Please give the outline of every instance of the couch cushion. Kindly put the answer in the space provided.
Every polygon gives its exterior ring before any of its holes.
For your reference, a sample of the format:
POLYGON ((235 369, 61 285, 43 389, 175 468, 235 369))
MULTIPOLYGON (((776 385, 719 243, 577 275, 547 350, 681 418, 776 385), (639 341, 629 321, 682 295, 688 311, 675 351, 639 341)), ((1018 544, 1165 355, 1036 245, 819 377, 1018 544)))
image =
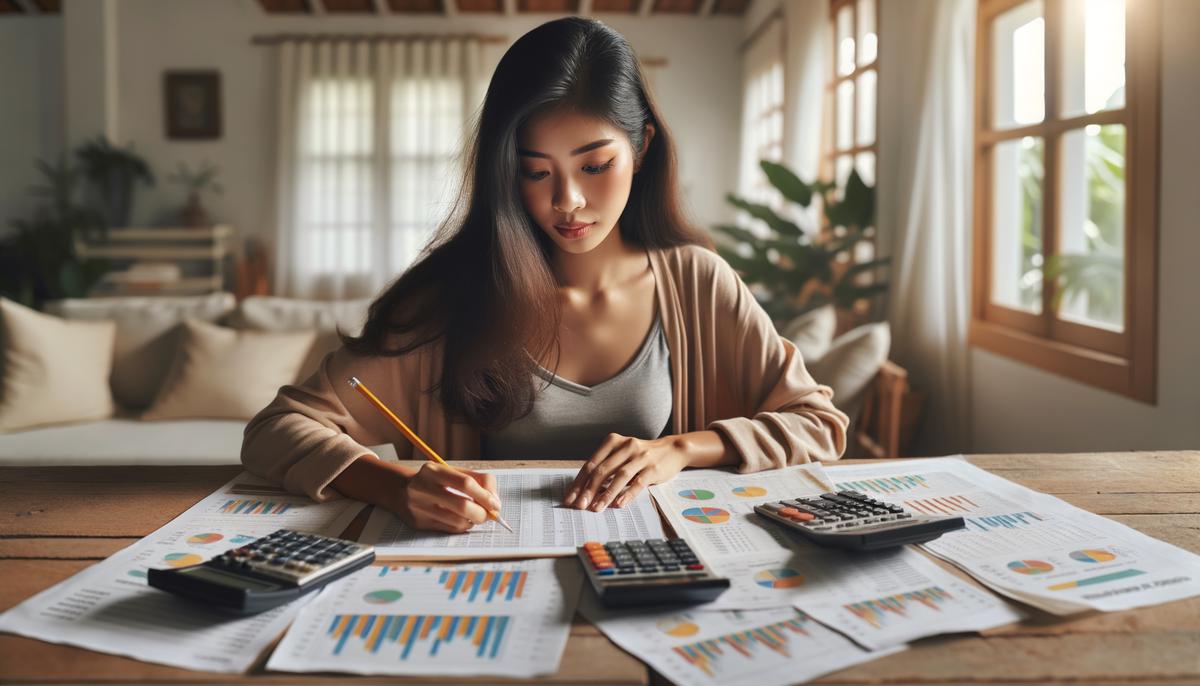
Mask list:
POLYGON ((808 366, 809 371, 819 383, 831 386, 834 392, 833 402, 836 406, 855 420, 863 401, 865 391, 887 359, 890 349, 890 329, 886 321, 859 326, 834 340, 828 353, 808 366))
POLYGON ((95 422, 30 430, 6 435, 0 440, 0 465, 11 466, 141 465, 185 465, 238 464, 245 421, 213 420, 194 420, 147 422, 125 418, 115 418, 95 422))
POLYGON ((113 322, 72 322, 36 311, 9 300, 0 298, 0 433, 41 425, 106 418, 113 414, 114 406, 108 379, 111 371, 115 331, 113 322))
POLYGON ((194 418, 249 419, 272 400, 280 387, 292 382, 316 335, 314 331, 286 332, 241 331, 192 320, 183 323, 183 335, 179 351, 158 397, 141 418, 151 420, 194 418))
POLYGON ((111 320, 116 322, 117 329, 111 380, 113 397, 124 407, 137 410, 144 409, 154 400, 174 358, 178 342, 178 324, 187 318, 213 322, 233 311, 237 302, 231 293, 215 293, 201 296, 157 297, 118 297, 64 300, 48 303, 47 310, 68 319, 79 320, 111 320))
POLYGON ((296 382, 302 382, 315 372, 326 355, 340 347, 341 341, 337 334, 337 328, 350 335, 358 335, 365 322, 371 299, 328 301, 309 300, 262 296, 252 296, 244 299, 230 320, 232 325, 241 328, 264 331, 285 331, 316 330, 318 334, 296 378, 296 382))
POLYGON ((826 354, 830 347, 836 327, 836 311, 832 305, 826 305, 810 311, 797 317, 783 327, 781 335, 790 340, 796 345, 806 363, 813 362, 826 354))

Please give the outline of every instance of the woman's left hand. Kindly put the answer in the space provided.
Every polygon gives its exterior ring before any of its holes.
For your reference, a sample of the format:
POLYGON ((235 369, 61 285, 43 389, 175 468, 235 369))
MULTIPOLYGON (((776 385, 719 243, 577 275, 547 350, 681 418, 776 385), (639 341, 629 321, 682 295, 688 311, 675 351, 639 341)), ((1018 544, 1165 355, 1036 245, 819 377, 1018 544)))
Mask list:
POLYGON ((628 503, 647 486, 667 481, 689 464, 689 458, 681 442, 674 436, 655 439, 639 439, 611 433, 592 457, 584 465, 567 491, 563 504, 578 509, 588 509, 598 512, 610 505, 621 507, 628 503))

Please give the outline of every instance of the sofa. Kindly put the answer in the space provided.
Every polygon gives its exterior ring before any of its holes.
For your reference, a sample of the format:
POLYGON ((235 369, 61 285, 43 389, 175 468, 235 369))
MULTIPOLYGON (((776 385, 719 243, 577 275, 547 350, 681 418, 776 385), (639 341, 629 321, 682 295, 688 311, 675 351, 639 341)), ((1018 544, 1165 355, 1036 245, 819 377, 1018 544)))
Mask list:
MULTIPOLYGON (((42 314, 0 298, 0 353, 0 466, 119 465, 221 465, 238 464, 243 431, 248 418, 272 399, 279 386, 306 379, 339 343, 336 331, 359 332, 370 301, 314 301, 252 295, 238 303, 231 293, 217 293, 203 296, 125 297, 65 300, 49 303, 42 314)), ((836 403, 853 417, 876 373, 886 360, 890 340, 886 324, 869 324, 834 338, 835 313, 822 307, 780 328, 797 345, 815 378, 834 387, 836 403)), ((370 447, 383 457, 395 457, 391 445, 370 447)))

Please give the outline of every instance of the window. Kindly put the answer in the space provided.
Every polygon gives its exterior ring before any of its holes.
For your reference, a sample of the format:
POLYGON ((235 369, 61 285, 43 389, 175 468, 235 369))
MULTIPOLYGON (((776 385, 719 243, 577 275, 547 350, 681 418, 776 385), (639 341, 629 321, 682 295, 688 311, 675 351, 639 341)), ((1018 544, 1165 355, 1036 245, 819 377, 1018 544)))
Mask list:
POLYGON ((977 31, 974 273, 971 338, 974 345, 1080 381, 1149 402, 1155 402, 1155 312, 1158 71, 1157 57, 1158 3, 1152 0, 1047 0, 980 0, 977 31))
MULTIPOLYGON (((785 77, 784 57, 785 51, 783 11, 778 10, 766 18, 745 42, 743 62, 744 77, 743 128, 741 196, 748 201, 768 206, 785 217, 792 212, 780 193, 769 183, 759 164, 763 159, 782 163, 784 146, 785 77)), ((750 217, 747 213, 738 213, 744 224, 750 217)), ((746 228, 755 228, 758 224, 750 223, 746 228)))

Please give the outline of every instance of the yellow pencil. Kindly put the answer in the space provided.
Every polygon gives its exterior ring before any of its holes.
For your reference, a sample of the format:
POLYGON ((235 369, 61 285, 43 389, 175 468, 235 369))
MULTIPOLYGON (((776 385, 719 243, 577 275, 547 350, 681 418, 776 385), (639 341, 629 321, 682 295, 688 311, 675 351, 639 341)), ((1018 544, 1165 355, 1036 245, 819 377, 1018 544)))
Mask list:
MULTIPOLYGON (((446 461, 429 446, 396 415, 369 389, 360 381, 355 376, 348 381, 350 385, 357 390, 365 397, 399 429, 412 444, 423 452, 428 458, 441 464, 450 467, 446 461)), ((509 531, 514 532, 511 527, 496 510, 488 509, 489 518, 495 520, 509 531)))

